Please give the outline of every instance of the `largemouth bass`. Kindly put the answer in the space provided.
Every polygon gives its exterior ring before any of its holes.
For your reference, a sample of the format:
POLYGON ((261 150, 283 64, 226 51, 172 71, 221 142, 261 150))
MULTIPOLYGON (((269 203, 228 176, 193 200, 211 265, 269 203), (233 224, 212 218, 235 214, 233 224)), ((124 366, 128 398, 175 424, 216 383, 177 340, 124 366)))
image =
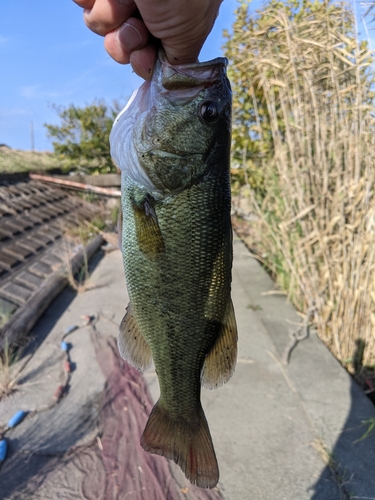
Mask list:
POLYGON ((214 488, 219 478, 218 466, 207 422, 200 401, 201 385, 211 388, 217 387, 228 381, 234 370, 237 353, 237 330, 231 298, 232 234, 230 215, 229 157, 230 153, 231 92, 226 73, 226 59, 218 58, 208 62, 176 66, 169 65, 161 51, 151 81, 143 84, 133 95, 125 108, 116 119, 110 137, 112 157, 122 171, 122 204, 123 218, 122 245, 124 264, 130 303, 120 327, 118 344, 121 356, 141 371, 150 365, 153 358, 160 387, 160 396, 151 413, 141 439, 141 445, 147 451, 176 461, 190 481, 201 487, 214 488))

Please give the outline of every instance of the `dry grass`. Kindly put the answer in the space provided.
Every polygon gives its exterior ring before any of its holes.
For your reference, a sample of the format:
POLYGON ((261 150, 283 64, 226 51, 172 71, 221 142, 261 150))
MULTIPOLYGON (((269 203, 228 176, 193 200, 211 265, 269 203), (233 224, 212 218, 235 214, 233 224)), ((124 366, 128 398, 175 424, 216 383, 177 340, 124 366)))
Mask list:
POLYGON ((1 328, 8 322, 11 317, 13 313, 12 310, 5 311, 0 308, 0 328, 1 328))
POLYGON ((352 12, 342 5, 342 16, 330 19, 324 7, 309 19, 293 20, 281 7, 269 9, 261 27, 237 34, 246 48, 242 61, 249 70, 248 94, 253 100, 254 115, 248 133, 262 142, 257 160, 263 176, 263 189, 261 193, 247 184, 246 188, 254 212, 258 218, 252 225, 261 259, 267 263, 281 288, 287 290, 289 297, 300 311, 314 309, 314 321, 319 335, 339 360, 355 373, 354 359, 359 341, 364 346, 361 366, 375 367, 375 160, 375 109, 371 87, 374 78, 367 72, 373 58, 365 45, 344 34, 343 23, 353 23, 352 12), (265 123, 270 133, 265 134, 265 123))
POLYGON ((67 275, 69 286, 78 293, 83 293, 95 287, 94 283, 93 283, 88 270, 88 265, 86 255, 85 256, 83 265, 79 271, 74 275, 70 265, 67 269, 67 275))
POLYGON ((98 234, 102 234, 105 227, 104 217, 105 213, 104 208, 101 204, 99 214, 94 217, 91 222, 86 220, 76 219, 76 225, 71 224, 63 228, 64 232, 64 238, 65 244, 62 251, 64 269, 68 280, 69 286, 78 293, 82 293, 95 287, 90 275, 86 253, 84 253, 84 259, 83 264, 77 273, 73 272, 71 261, 75 253, 84 248, 92 238, 98 234))
POLYGON ((9 347, 7 343, 3 350, 0 354, 0 399, 4 398, 16 390, 20 372, 16 367, 16 363, 18 356, 13 353, 9 347))
POLYGON ((324 443, 322 439, 316 438, 311 444, 330 471, 332 478, 337 485, 340 497, 340 500, 350 500, 351 496, 348 490, 348 484, 350 484, 350 478, 347 478, 345 470, 343 470, 342 466, 338 463, 333 454, 329 452, 324 443))
POLYGON ((75 254, 77 252, 84 248, 85 244, 84 238, 79 236, 79 227, 74 232, 75 236, 72 238, 67 231, 65 235, 65 243, 62 254, 63 258, 63 264, 68 283, 71 288, 78 293, 83 293, 88 290, 92 289, 95 285, 92 281, 88 267, 88 262, 86 254, 84 252, 84 260, 82 265, 78 272, 74 273, 72 267, 71 261, 75 254))
POLYGON ((25 151, 8 148, 9 147, 0 146, 0 172, 3 173, 28 172, 32 171, 35 172, 42 172, 44 171, 63 167, 62 160, 52 153, 48 152, 25 151))
POLYGON ((88 263, 86 254, 84 254, 84 261, 82 266, 78 272, 74 273, 72 269, 71 261, 75 253, 82 249, 96 236, 100 234, 115 247, 117 243, 117 234, 111 233, 115 224, 114 218, 117 217, 118 209, 108 207, 106 203, 96 197, 93 199, 85 195, 84 198, 95 204, 96 208, 95 215, 89 220, 85 219, 77 214, 74 222, 62 223, 60 228, 64 235, 64 244, 62 248, 62 255, 64 271, 67 277, 70 286, 79 294, 96 287, 90 275, 88 263))

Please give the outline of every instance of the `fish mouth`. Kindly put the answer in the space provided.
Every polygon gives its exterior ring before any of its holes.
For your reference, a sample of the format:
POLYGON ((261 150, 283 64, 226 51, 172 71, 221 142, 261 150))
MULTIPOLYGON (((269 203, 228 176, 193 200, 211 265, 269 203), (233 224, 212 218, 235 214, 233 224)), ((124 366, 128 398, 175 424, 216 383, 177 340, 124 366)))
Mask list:
POLYGON ((158 54, 161 67, 161 84, 164 89, 169 90, 191 90, 198 87, 205 88, 213 86, 224 72, 225 73, 228 62, 226 58, 220 57, 206 62, 202 62, 180 65, 171 65, 167 60, 164 50, 160 49, 158 54))

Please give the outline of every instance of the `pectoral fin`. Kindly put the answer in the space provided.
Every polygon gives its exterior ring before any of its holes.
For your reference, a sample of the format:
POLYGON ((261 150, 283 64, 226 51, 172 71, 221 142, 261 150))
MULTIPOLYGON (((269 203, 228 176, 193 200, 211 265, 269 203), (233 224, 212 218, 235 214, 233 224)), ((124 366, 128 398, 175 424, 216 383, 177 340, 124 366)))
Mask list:
POLYGON ((143 254, 150 260, 156 260, 160 254, 164 253, 165 249, 163 238, 160 229, 155 211, 153 205, 153 198, 148 195, 139 202, 136 202, 133 198, 132 203, 135 218, 136 234, 139 247, 143 254))
POLYGON ((151 365, 152 359, 151 351, 148 345, 140 331, 137 323, 132 313, 131 304, 129 303, 126 313, 120 325, 118 340, 118 346, 121 357, 127 361, 133 366, 139 370, 143 371, 151 365))
POLYGON ((202 371, 201 380, 202 385, 209 389, 216 388, 226 383, 234 373, 237 356, 237 329, 233 305, 230 299, 220 332, 215 342, 205 359, 202 371))

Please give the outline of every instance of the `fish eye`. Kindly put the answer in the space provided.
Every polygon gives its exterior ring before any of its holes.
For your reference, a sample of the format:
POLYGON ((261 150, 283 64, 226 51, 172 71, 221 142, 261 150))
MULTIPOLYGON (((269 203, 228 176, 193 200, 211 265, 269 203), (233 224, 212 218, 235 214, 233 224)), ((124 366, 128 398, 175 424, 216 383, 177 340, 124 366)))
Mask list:
POLYGON ((211 123, 215 122, 219 117, 219 115, 218 108, 216 103, 212 101, 206 101, 201 104, 200 109, 200 115, 206 122, 211 123))

